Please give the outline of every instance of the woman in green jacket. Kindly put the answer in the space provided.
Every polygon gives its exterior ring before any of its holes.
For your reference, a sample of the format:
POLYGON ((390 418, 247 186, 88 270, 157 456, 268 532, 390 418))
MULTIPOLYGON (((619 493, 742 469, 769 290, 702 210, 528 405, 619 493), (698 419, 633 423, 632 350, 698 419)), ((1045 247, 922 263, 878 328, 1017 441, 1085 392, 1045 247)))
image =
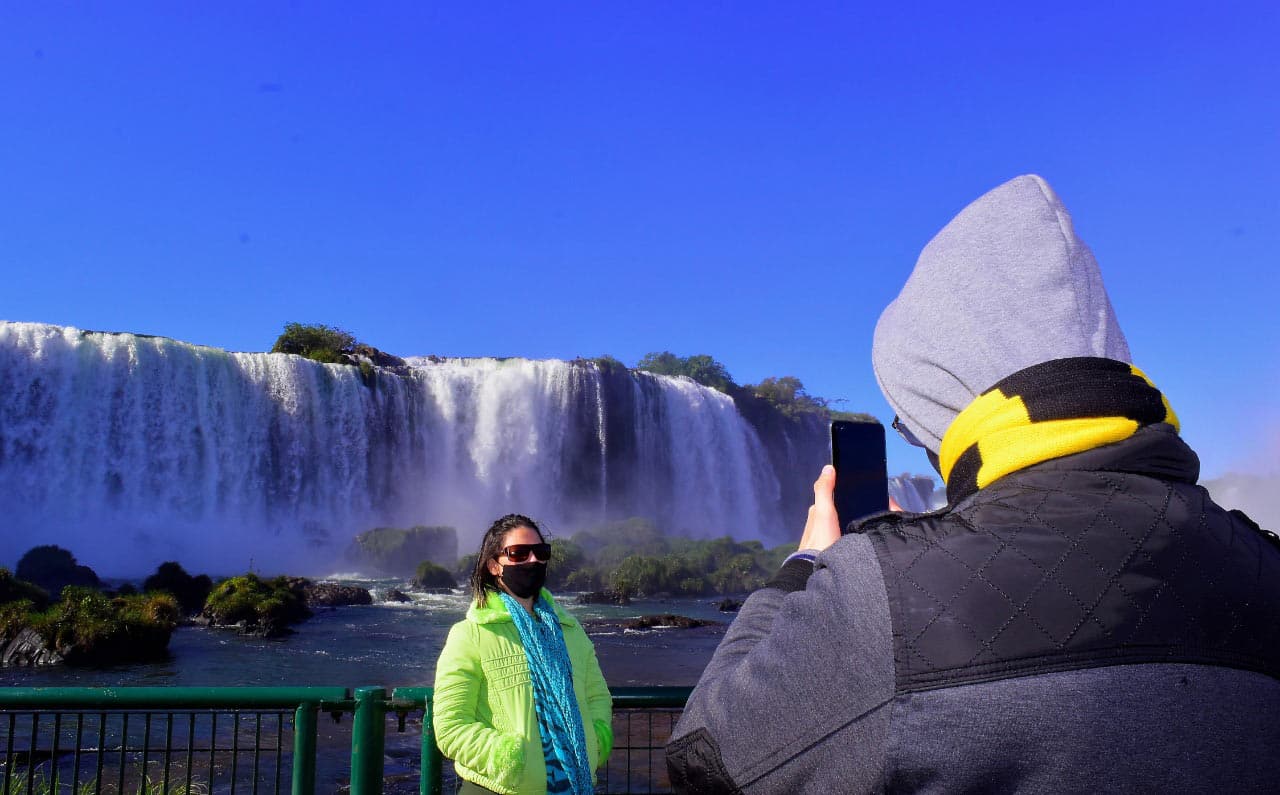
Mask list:
POLYGON ((611 698, 591 643, 580 624, 560 608, 543 587, 551 549, 534 521, 515 513, 498 519, 485 533, 470 582, 474 600, 464 619, 452 627, 436 667, 433 724, 440 751, 453 760, 465 793, 495 792, 510 795, 542 793, 585 795, 592 792, 596 768, 606 760, 612 745, 611 698))

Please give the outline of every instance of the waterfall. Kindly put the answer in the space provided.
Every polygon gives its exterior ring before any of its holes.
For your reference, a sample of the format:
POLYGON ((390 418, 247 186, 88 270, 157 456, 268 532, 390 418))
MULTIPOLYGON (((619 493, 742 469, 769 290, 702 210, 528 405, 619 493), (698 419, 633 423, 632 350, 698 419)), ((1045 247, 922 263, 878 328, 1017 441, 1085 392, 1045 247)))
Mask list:
MULTIPOLYGON (((810 484, 827 456, 826 424, 818 417, 797 421, 741 414, 732 397, 689 380, 559 360, 410 358, 404 368, 376 369, 367 377, 350 365, 324 364, 287 354, 237 353, 162 338, 29 323, 0 322, 0 565, 13 566, 21 554, 36 544, 59 544, 105 574, 147 574, 162 560, 176 560, 197 571, 306 571, 327 566, 355 534, 376 526, 453 525, 467 550, 493 518, 513 511, 533 516, 560 537, 615 519, 644 515, 665 531, 698 537, 760 538, 771 544, 795 540, 811 497, 810 484)), ((904 508, 922 508, 928 487, 905 479, 890 484, 904 508)))
POLYGON ((319 363, 286 354, 236 353, 155 337, 7 321, 0 326, 0 563, 11 566, 32 545, 55 542, 106 573, 142 573, 169 558, 200 571, 287 570, 324 565, 357 533, 378 525, 449 524, 457 527, 465 550, 495 516, 514 511, 537 517, 557 536, 630 515, 647 516, 664 529, 700 537, 723 535, 789 540, 797 522, 784 520, 780 481, 771 454, 728 396, 685 379, 622 371, 603 372, 594 363, 513 359, 409 359, 407 368, 376 371, 366 380, 357 367, 319 363))
POLYGON ((888 477, 889 492, 905 512, 927 512, 943 507, 946 501, 945 489, 935 486, 933 479, 927 476, 903 474, 888 477))

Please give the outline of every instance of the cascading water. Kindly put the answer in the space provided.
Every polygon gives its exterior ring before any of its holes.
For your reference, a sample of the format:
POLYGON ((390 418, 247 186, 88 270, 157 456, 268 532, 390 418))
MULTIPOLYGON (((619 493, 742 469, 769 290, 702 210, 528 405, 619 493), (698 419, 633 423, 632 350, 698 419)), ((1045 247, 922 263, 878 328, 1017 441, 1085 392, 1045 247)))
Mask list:
POLYGON ((820 423, 762 435, 738 413, 732 398, 686 379, 610 370, 580 362, 479 359, 413 359, 400 372, 376 371, 366 379, 356 366, 319 364, 293 355, 230 352, 166 339, 27 323, 0 323, 0 563, 11 565, 31 545, 57 543, 104 573, 137 574, 171 558, 199 571, 294 571, 328 563, 357 532, 379 525, 448 524, 458 527, 464 549, 493 517, 513 510, 535 516, 560 535, 618 517, 646 516, 668 531, 703 537, 727 534, 785 542, 798 531, 796 503, 808 504, 805 488, 825 455, 825 432, 820 423))

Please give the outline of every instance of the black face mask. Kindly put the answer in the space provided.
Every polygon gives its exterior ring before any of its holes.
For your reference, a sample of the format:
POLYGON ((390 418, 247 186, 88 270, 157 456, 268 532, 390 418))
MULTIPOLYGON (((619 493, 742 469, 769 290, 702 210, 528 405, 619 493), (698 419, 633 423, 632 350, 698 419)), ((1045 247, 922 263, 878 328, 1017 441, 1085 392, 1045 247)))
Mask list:
POLYGON ((537 595, 545 583, 547 571, 547 564, 543 561, 518 565, 503 565, 501 579, 507 590, 513 595, 520 598, 529 598, 537 595))

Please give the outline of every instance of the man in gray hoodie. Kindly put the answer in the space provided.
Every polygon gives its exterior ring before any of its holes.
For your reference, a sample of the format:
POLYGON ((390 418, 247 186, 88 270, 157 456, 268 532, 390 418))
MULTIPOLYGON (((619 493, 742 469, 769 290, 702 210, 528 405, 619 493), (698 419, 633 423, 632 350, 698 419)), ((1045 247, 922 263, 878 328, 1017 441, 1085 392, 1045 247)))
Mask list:
POLYGON ((761 793, 899 791, 949 792, 1276 791, 1280 776, 1280 542, 1241 513, 1217 506, 1197 484, 1199 459, 1180 437, 1173 406, 1131 359, 1092 254, 1075 234, 1069 214, 1042 178, 1024 175, 997 188, 968 206, 927 245, 901 294, 881 315, 873 346, 874 371, 905 438, 924 448, 946 481, 948 505, 935 513, 871 516, 840 534, 831 500, 834 472, 823 469, 800 547, 770 583, 749 597, 701 678, 666 750, 676 791, 761 793))

